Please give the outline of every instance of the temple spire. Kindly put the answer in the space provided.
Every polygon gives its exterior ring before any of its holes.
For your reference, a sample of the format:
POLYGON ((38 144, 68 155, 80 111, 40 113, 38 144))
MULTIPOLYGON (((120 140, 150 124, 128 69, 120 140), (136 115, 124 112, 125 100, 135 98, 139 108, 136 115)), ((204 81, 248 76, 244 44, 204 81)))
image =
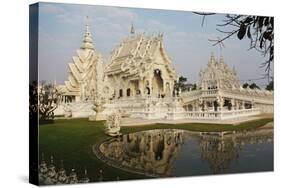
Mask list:
POLYGON ((89 18, 90 17, 86 16, 86 22, 85 27, 86 27, 82 43, 81 49, 89 49, 93 50, 94 48, 92 36, 90 31, 89 18))
POLYGON ((211 51, 211 56, 209 62, 209 64, 215 63, 216 59, 215 61, 214 53, 212 52, 211 51))
POLYGON ((222 55, 220 55, 220 63, 224 64, 224 59, 222 55))

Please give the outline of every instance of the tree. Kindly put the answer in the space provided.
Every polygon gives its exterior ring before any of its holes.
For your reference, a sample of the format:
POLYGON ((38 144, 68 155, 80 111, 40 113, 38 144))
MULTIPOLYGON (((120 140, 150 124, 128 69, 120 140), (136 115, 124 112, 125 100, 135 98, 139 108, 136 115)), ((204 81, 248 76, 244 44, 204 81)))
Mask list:
POLYGON ((248 88, 249 86, 249 84, 248 83, 244 83, 242 87, 244 88, 248 88))
POLYGON ((251 89, 260 89, 260 88, 256 83, 252 83, 249 87, 251 89))
POLYGON ((266 87, 265 89, 271 91, 275 90, 274 89, 274 85, 273 81, 270 81, 270 82, 266 87))
POLYGON ((197 89, 197 85, 195 84, 193 84, 192 90, 196 90, 197 89))
POLYGON ((178 80, 175 84, 174 86, 174 90, 178 91, 180 88, 182 91, 186 91, 187 89, 187 85, 186 81, 187 83, 187 78, 182 76, 180 76, 178 80))
POLYGON ((244 88, 256 89, 260 89, 260 87, 255 83, 250 84, 246 83, 245 83, 241 86, 244 88))
POLYGON ((38 118, 38 90, 37 83, 38 82, 34 81, 29 85, 29 119, 32 124, 37 124, 38 118))
MULTIPOLYGON (((221 45, 221 43, 231 37, 236 35, 239 40, 246 39, 250 40, 250 49, 254 49, 261 53, 261 55, 267 57, 266 62, 262 62, 262 66, 264 66, 268 76, 269 76, 272 65, 274 61, 274 18, 272 17, 258 16, 236 15, 227 14, 221 24, 217 24, 217 31, 225 35, 223 38, 213 39, 208 40, 214 43, 212 45, 221 45), (227 29, 227 30, 220 29, 222 28, 227 29)), ((206 16, 214 15, 214 13, 200 13, 196 12, 194 13, 203 16, 203 22, 206 16)))
POLYGON ((59 99, 60 95, 56 87, 52 84, 46 84, 46 82, 45 81, 41 81, 39 88, 38 94, 39 106, 38 110, 39 112, 39 119, 40 121, 44 121, 53 120, 54 118, 54 111, 58 106, 59 99))

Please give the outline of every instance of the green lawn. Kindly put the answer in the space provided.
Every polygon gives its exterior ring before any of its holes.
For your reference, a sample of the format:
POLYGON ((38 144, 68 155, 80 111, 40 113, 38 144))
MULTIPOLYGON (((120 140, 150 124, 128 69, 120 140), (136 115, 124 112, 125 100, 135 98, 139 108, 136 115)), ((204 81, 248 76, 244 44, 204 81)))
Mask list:
MULTIPOLYGON (((71 168, 75 168, 79 175, 83 175, 84 169, 86 167, 88 171, 88 175, 91 181, 98 181, 98 173, 101 168, 103 171, 103 181, 112 180, 116 180, 118 176, 121 180, 145 178, 144 176, 128 173, 124 171, 110 167, 98 160, 92 152, 92 146, 96 143, 108 137, 104 133, 104 129, 103 122, 91 122, 86 119, 70 119, 68 120, 57 120, 52 124, 47 124, 39 126, 39 147, 40 155, 44 152, 45 159, 48 163, 51 155, 54 155, 54 161, 59 167, 62 159, 65 168, 69 174, 71 168)), ((200 124, 196 123, 172 125, 156 124, 152 125, 129 127, 122 128, 122 134, 152 129, 161 129, 165 128, 182 129, 193 131, 219 131, 246 130, 255 129, 264 125, 269 122, 273 121, 272 117, 267 119, 264 119, 247 122, 235 126, 231 125, 211 124, 200 124)))

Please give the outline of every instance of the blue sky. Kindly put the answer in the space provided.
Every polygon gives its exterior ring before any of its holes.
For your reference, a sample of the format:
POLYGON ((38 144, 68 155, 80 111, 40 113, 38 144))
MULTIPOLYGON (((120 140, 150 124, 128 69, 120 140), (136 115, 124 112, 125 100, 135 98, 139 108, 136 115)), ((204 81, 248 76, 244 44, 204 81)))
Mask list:
MULTIPOLYGON (((216 24, 221 23, 224 18, 225 14, 218 14, 206 17, 203 27, 201 25, 202 17, 193 13, 185 11, 173 11, 149 9, 127 8, 86 5, 60 4, 48 3, 40 3, 39 10, 39 80, 52 80, 56 79, 58 83, 62 83, 67 79, 68 69, 67 64, 71 62, 71 57, 76 54, 76 50, 80 47, 85 27, 85 17, 89 16, 89 21, 96 50, 100 52, 105 59, 109 57, 110 53, 121 41, 129 35, 130 27, 133 22, 136 32, 144 32, 150 34, 164 32, 164 43, 167 53, 172 59, 178 74, 187 77, 189 82, 197 82, 199 70, 205 67, 212 52, 219 57, 220 51, 218 46, 213 46, 207 39, 214 39, 218 36, 222 38, 224 36, 216 30, 216 24)), ((229 66, 235 66, 241 80, 245 80, 262 77, 265 74, 264 69, 259 66, 266 60, 256 51, 252 50, 248 51, 249 45, 249 40, 244 40, 240 41, 235 37, 224 42, 225 46, 221 53, 229 66)), ((266 85, 267 79, 256 81, 255 82, 262 86, 266 85)))

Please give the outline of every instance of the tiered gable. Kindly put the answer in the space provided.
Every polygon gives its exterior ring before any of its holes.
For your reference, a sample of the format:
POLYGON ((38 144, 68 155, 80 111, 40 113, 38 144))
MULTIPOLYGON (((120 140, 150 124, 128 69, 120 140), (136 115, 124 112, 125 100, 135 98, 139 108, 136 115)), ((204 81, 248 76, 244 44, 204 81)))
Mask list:
POLYGON ((140 79, 144 77, 147 71, 150 71, 154 63, 163 64, 167 70, 166 70, 170 75, 170 77, 176 80, 176 72, 174 68, 171 63, 170 59, 166 53, 163 47, 163 35, 161 34, 154 36, 147 36, 143 34, 139 34, 137 35, 133 35, 126 39, 122 41, 122 43, 113 51, 112 56, 110 62, 105 71, 107 75, 112 75, 121 74, 125 77, 133 77, 137 79, 140 79), (159 61, 156 60, 160 55, 162 59, 159 61))
MULTIPOLYGON (((86 29, 80 49, 77 50, 77 55, 72 57, 72 63, 69 63, 68 68, 69 66, 69 73, 68 80, 64 82, 66 83, 62 89, 64 95, 79 97, 81 100, 93 98, 92 97, 93 90, 96 90, 96 84, 97 70, 97 64, 102 64, 101 57, 99 54, 97 54, 94 48, 92 36, 89 30, 88 24, 86 25, 86 29)), ((100 67, 103 65, 99 66, 100 67)))
POLYGON ((205 90, 210 89, 239 89, 240 87, 240 83, 235 69, 230 69, 227 64, 225 64, 223 59, 222 56, 218 62, 215 58, 213 54, 212 54, 207 66, 206 70, 201 70, 199 74, 200 80, 199 84, 201 88, 205 90))

